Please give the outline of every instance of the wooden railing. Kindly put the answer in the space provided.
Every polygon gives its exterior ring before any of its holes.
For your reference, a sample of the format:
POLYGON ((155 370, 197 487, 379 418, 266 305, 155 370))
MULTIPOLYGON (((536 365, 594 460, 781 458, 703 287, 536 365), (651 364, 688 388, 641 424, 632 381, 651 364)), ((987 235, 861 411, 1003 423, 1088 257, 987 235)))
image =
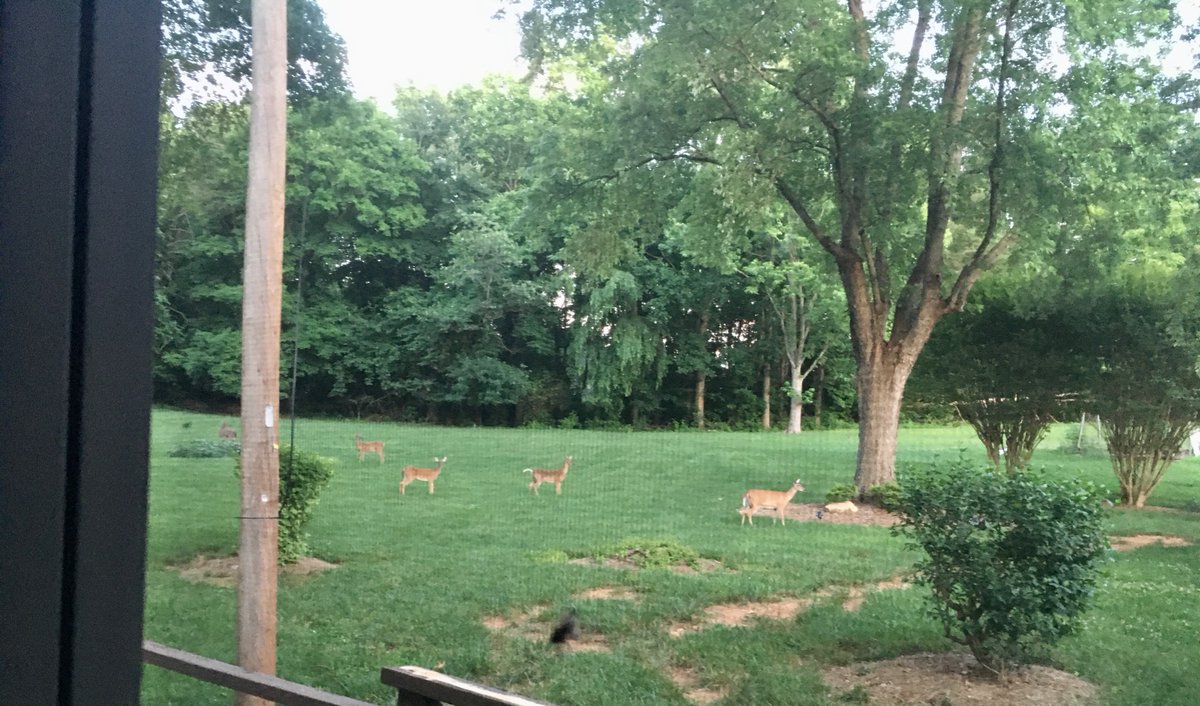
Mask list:
POLYGON ((282 706, 376 706, 370 703, 328 692, 273 676, 249 671, 237 666, 166 646, 152 641, 143 641, 143 662, 176 672, 241 693, 268 699, 282 706))
MULTIPOLYGON (((149 641, 143 641, 143 662, 242 693, 271 700, 282 706, 376 706, 367 702, 321 690, 274 676, 248 671, 240 667, 149 641)), ((397 706, 439 706, 444 703, 453 706, 555 706, 548 702, 536 700, 478 684, 419 667, 418 666, 386 667, 381 670, 382 683, 397 689, 397 706)))
POLYGON ((547 702, 533 699, 446 675, 435 671, 413 666, 386 667, 381 670, 381 681, 398 691, 397 706, 438 706, 443 703, 455 706, 555 706, 547 702))

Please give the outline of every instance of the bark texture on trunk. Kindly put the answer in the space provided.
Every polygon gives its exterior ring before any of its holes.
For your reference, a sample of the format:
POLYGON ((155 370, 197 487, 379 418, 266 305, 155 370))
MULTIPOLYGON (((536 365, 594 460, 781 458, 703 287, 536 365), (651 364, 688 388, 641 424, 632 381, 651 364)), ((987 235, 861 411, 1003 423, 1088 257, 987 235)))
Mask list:
POLYGON ((694 402, 695 408, 695 422, 698 429, 705 429, 705 401, 706 373, 702 370, 697 373, 694 402))
POLYGON ((895 458, 897 446, 899 420, 904 386, 907 379, 907 372, 896 370, 892 365, 883 365, 876 368, 861 366, 857 376, 859 415, 859 443, 855 484, 861 492, 873 485, 893 482, 895 478, 895 458))

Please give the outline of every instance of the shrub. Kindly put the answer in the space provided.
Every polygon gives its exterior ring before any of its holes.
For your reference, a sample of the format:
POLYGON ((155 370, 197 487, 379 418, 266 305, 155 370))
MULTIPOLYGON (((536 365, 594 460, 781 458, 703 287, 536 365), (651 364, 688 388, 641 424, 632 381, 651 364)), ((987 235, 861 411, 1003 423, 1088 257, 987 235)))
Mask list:
POLYGON ((833 503, 846 501, 856 497, 858 493, 857 487, 854 484, 840 483, 831 487, 826 495, 826 502, 833 503))
POLYGON ((909 539, 911 547, 925 550, 926 558, 917 563, 917 581, 933 590, 932 615, 942 623, 947 638, 967 646, 982 665, 1000 672, 1013 663, 1027 662, 1076 627, 1080 616, 1091 602, 1100 564, 1105 559, 1107 546, 1098 494, 1094 487, 1077 482, 1051 482, 1033 472, 1020 469, 1010 476, 992 469, 981 469, 963 461, 906 472, 900 480, 902 523, 893 530, 909 539))
POLYGON ((186 458, 213 458, 236 457, 240 455, 240 444, 237 440, 219 439, 196 439, 179 445, 168 452, 169 457, 186 458))
POLYGON ((308 553, 307 535, 304 531, 318 502, 319 495, 333 476, 333 461, 309 452, 297 450, 293 454, 281 449, 280 458, 279 560, 281 564, 293 563, 308 553))
POLYGON ((868 502, 889 511, 898 511, 900 507, 901 497, 902 492, 900 486, 895 483, 887 483, 869 486, 864 495, 864 499, 868 502))

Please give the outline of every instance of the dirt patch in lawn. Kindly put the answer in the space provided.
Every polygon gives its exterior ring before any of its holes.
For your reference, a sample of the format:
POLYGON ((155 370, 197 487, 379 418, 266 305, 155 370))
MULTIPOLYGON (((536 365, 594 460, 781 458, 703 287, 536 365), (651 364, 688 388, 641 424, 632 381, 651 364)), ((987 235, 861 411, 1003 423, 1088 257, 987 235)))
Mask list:
MULTIPOLYGON (((858 505, 858 512, 832 512, 825 510, 825 503, 792 503, 787 506, 786 519, 799 522, 822 522, 834 524, 848 524, 868 526, 890 527, 899 523, 901 519, 899 515, 871 505, 858 505), (821 514, 821 520, 816 516, 819 510, 821 514)), ((770 519, 775 510, 764 510, 755 514, 755 518, 770 519)))
POLYGON ((638 594, 631 589, 619 586, 603 586, 593 588, 574 594, 573 598, 577 600, 619 600, 634 601, 638 600, 638 594))
MULTIPOLYGON (((614 569, 630 571, 638 571, 644 569, 629 558, 618 556, 609 556, 599 559, 592 557, 582 557, 569 560, 568 563, 574 565, 614 569)), ((724 568, 721 562, 715 559, 701 558, 690 564, 686 562, 678 562, 667 567, 673 572, 683 574, 709 573, 718 571, 724 568)), ((731 568, 725 570, 731 572, 731 568)))
MULTIPOLYGON (((225 587, 233 587, 237 586, 239 561, 237 556, 212 557, 201 554, 185 564, 168 565, 168 568, 177 571, 182 578, 197 583, 205 583, 225 587)), ((280 567, 280 573, 286 576, 307 577, 319 574, 325 571, 337 568, 338 565, 313 557, 304 557, 294 563, 280 567)))
POLYGON ((838 595, 844 595, 841 606, 844 611, 853 612, 861 608, 870 593, 887 590, 905 590, 912 585, 898 576, 885 581, 866 585, 828 586, 803 597, 787 597, 769 601, 717 604, 707 607, 700 619, 674 624, 668 627, 667 632, 672 638, 718 625, 729 627, 743 627, 758 619, 786 621, 794 618, 817 602, 838 595))
MULTIPOLYGON (((493 634, 536 642, 549 642, 550 636, 558 621, 558 616, 547 616, 548 605, 536 605, 524 611, 512 612, 506 615, 485 616, 481 622, 493 634)), ((588 629, 586 625, 579 625, 577 636, 560 644, 562 651, 570 653, 583 652, 607 652, 612 649, 604 635, 588 629)))
POLYGON ((1113 549, 1117 551, 1126 551, 1156 544, 1168 547, 1175 547, 1190 546, 1192 542, 1182 537, 1171 535, 1147 534, 1128 536, 1110 536, 1109 540, 1113 549))
POLYGON ((969 654, 953 652, 942 654, 916 654, 879 662, 865 663, 827 669, 824 673, 825 682, 836 695, 860 688, 866 691, 872 704, 951 704, 955 706, 1085 706, 1094 702, 1097 692, 1094 685, 1066 672, 1039 665, 1030 666, 1010 673, 1002 677, 996 677, 979 666, 969 654))
POLYGON ((711 704, 727 696, 726 690, 700 686, 701 680, 695 670, 683 667, 670 667, 667 671, 667 676, 683 693, 688 700, 698 704, 711 704))

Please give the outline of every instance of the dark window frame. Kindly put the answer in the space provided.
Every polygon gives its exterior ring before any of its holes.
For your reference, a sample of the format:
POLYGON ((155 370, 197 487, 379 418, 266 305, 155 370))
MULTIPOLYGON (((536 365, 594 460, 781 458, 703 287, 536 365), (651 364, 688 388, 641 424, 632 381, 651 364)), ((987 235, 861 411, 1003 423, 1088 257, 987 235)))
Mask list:
POLYGON ((5 0, 0 3, 0 607, 0 704, 137 704, 140 679, 152 353, 160 9, 158 0, 5 0))

